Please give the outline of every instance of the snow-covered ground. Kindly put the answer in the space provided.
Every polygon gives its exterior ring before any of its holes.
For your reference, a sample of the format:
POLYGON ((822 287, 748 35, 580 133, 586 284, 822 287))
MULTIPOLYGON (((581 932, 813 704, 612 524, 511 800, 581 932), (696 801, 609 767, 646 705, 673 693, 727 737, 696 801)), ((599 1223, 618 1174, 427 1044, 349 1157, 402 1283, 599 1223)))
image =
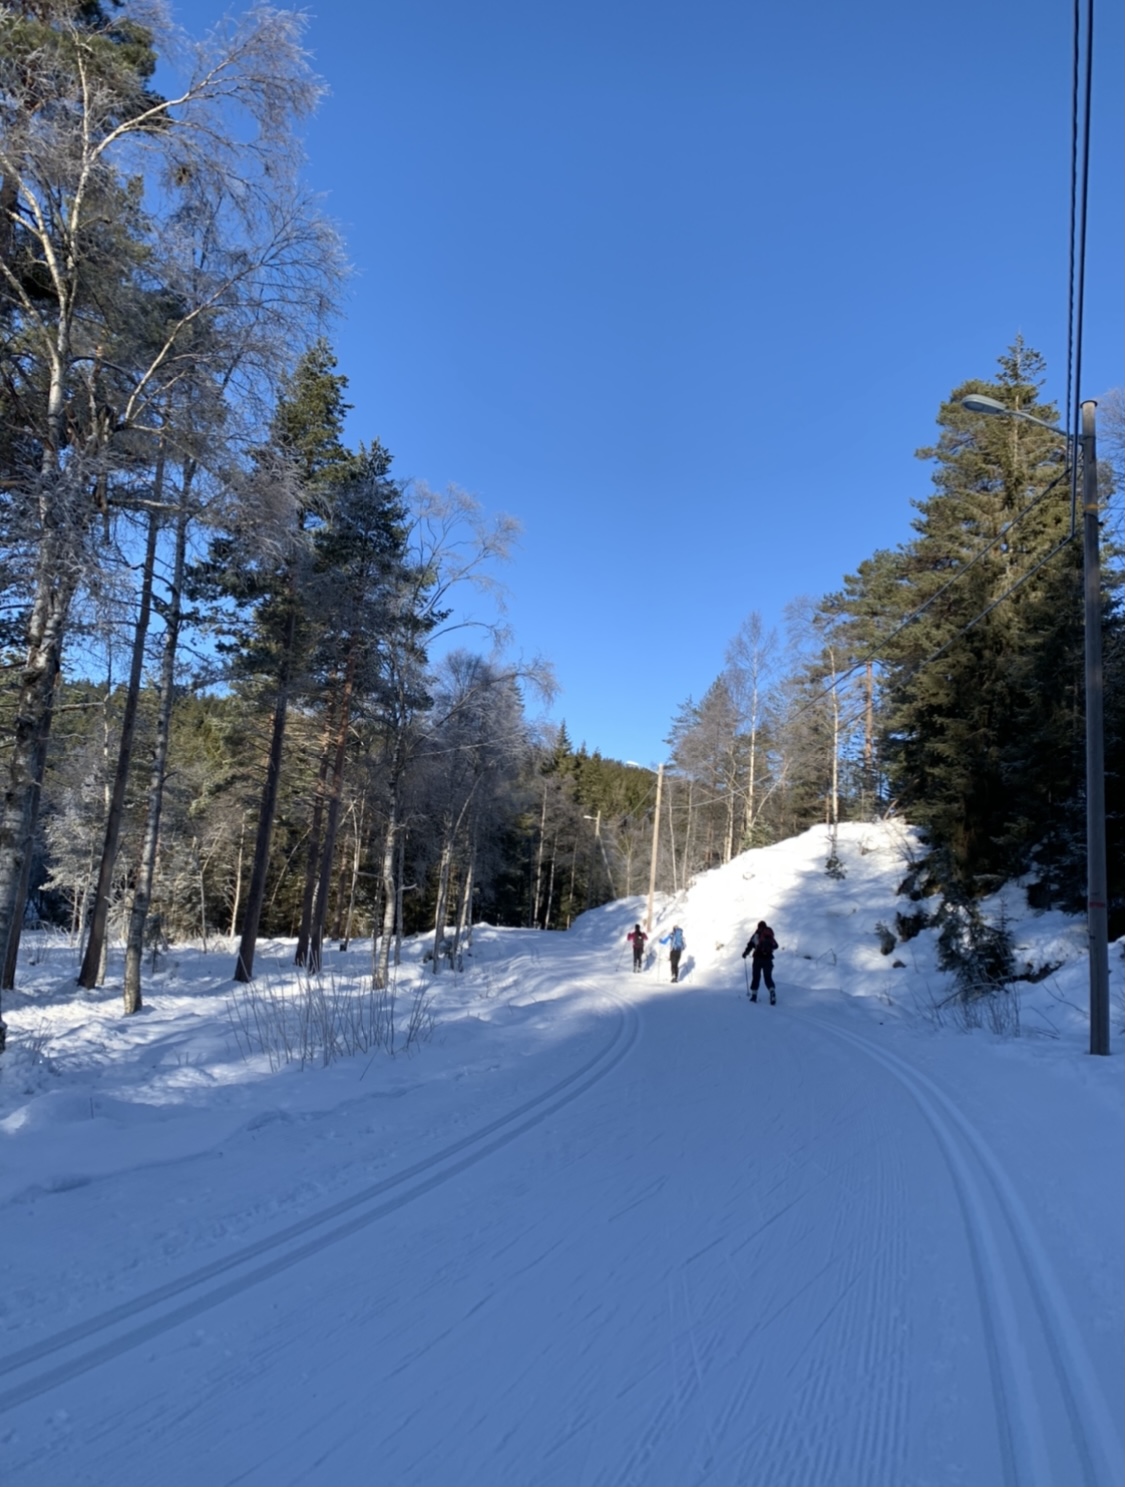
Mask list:
POLYGON ((3 1356, 0 1360, 0 1476, 6 1482, 394 1482, 1113 1483, 1122 1481, 1123 1271, 1122 944, 1112 947, 1113 1056, 1087 1056, 1084 926, 1059 914, 1030 915, 1013 889, 1003 900, 1023 962, 1059 967, 1006 1002, 1007 1037, 957 1024, 928 929, 884 955, 875 924, 893 927, 912 837, 891 825, 841 829, 842 880, 826 876, 824 831, 744 855, 661 904, 646 971, 632 974, 624 936, 645 905, 633 898, 587 914, 566 935, 477 928, 463 974, 428 975, 413 944, 397 985, 395 1057, 372 1045, 323 1067, 319 1031, 334 1016, 338 1036, 360 1050, 386 1011, 364 995, 369 945, 330 955, 319 1012, 290 966, 291 945, 261 946, 254 992, 231 984, 232 947, 172 951, 150 982, 144 1013, 120 1017, 116 963, 104 992, 76 992, 74 949, 30 935, 6 1015, 13 1037, 0 1066, 0 1199, 4 1221, 3 1356), (740 950, 760 917, 778 932, 778 1006, 747 1003, 740 950), (658 938, 677 922, 687 935, 681 982, 673 987, 658 938), (267 1048, 247 1047, 255 1007, 267 1048), (421 1010, 420 1036, 405 1050, 411 1009, 421 1010), (287 1007, 290 1062, 279 1040, 287 1007))

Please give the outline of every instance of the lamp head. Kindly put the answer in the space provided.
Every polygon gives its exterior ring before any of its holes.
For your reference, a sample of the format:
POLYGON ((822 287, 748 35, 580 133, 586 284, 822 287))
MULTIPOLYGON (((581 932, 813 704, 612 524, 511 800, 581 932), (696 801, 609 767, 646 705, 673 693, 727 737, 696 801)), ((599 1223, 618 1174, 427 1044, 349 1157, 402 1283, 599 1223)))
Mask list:
POLYGON ((1013 411, 997 400, 984 395, 971 394, 960 400, 960 405, 969 412, 981 414, 1010 416, 1013 411))

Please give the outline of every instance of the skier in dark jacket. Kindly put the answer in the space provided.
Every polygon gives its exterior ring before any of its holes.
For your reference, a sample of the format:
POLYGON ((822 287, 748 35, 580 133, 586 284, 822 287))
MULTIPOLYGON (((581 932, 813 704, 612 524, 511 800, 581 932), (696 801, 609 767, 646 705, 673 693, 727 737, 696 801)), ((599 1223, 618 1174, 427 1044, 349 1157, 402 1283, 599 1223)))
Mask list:
POLYGON ((759 921, 757 928, 751 937, 742 955, 743 960, 752 955, 752 974, 750 994, 750 1000, 756 1003, 758 987, 763 974, 768 991, 771 1005, 776 1003, 776 990, 773 978, 773 957, 777 947, 776 939, 772 930, 765 921, 759 921))
POLYGON ((632 944, 633 956, 633 972, 640 972, 643 968, 644 949, 647 936, 638 922, 627 936, 628 941, 632 944))

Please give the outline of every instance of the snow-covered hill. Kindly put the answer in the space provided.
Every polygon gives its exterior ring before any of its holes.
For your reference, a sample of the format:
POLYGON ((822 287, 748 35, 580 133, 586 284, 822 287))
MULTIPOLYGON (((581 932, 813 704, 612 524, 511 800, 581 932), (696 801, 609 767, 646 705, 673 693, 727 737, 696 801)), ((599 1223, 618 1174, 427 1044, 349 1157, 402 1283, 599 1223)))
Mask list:
MULTIPOLYGON (((935 908, 933 901, 914 903, 899 891, 911 867, 925 855, 916 833, 897 821, 872 824, 849 823, 839 826, 836 849, 844 876, 830 876, 825 868, 831 851, 827 830, 816 827, 791 840, 742 854, 727 865, 700 876, 690 888, 675 896, 658 898, 654 941, 675 921, 686 929, 691 963, 708 978, 739 973, 735 962, 759 918, 774 926, 780 945, 776 971, 779 978, 880 1003, 887 1014, 964 1031, 967 1019, 951 1002, 954 980, 938 968, 934 927, 904 938, 896 930, 896 918, 935 908), (891 948, 880 925, 895 938, 891 948)), ((1070 1050, 1088 1045, 1088 970, 1085 923, 1061 912, 1030 911, 1020 886, 1012 884, 983 904, 984 916, 997 925, 1003 919, 1013 937, 1016 965, 1037 979, 1016 982, 1005 1022, 1009 1031, 1031 1039, 1057 1040, 1070 1050)), ((569 933, 586 943, 603 942, 625 962, 620 926, 645 917, 646 899, 638 897, 607 905, 581 918, 569 933)), ((1125 942, 1111 948, 1115 1002, 1114 1038, 1122 1032, 1122 968, 1125 942)))
POLYGON ((411 944, 392 1010, 368 988, 369 944, 332 954, 320 983, 301 982, 286 942, 260 946, 253 990, 230 983, 231 946, 172 950, 151 980, 145 1012, 125 1021, 114 982, 94 995, 75 991, 76 952, 61 941, 31 935, 6 1014, 13 1038, 0 1067, 0 1195, 6 1239, 0 1447, 9 1481, 1120 1481, 1123 1394, 1121 944, 1113 948, 1113 1056, 1086 1056, 1084 926, 1061 915, 1029 913, 1016 886, 997 902, 1030 969, 1056 968, 1009 996, 1005 1038, 963 1026, 928 929, 889 946, 916 841, 894 823, 840 828, 841 878, 827 875, 824 830, 742 856, 660 903, 644 974, 633 975, 624 934, 647 907, 640 897, 598 908, 561 935, 477 927, 464 971, 433 976, 411 944), (759 918, 776 928, 778 1007, 747 1004, 741 949, 759 918), (660 939, 677 922, 687 934, 680 984, 672 986, 660 939))

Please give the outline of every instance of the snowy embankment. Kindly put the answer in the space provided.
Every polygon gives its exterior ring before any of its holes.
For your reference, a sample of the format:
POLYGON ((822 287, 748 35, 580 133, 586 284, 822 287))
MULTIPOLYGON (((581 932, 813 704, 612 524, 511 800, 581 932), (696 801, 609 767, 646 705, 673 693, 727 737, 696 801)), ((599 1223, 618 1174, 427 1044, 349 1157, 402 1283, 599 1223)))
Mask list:
POLYGON ((1007 1038, 957 1025, 929 929, 888 947, 913 839, 891 825, 841 828, 842 879, 826 876, 824 831, 744 855, 661 903, 645 973, 632 974, 624 934, 646 905, 636 898, 587 913, 566 935, 477 928, 465 972, 431 976, 414 945, 397 981, 392 1058, 388 1007, 365 988, 370 945, 331 955, 319 987, 301 986, 286 943, 260 947, 254 991, 230 983, 231 949, 172 951, 151 979, 145 1012, 123 1020, 117 991, 75 992, 75 951, 32 935, 6 1015, 13 1037, 0 1069, 0 1194, 6 1233, 0 1397, 0 1458, 8 1481, 1120 1481, 1123 1394, 1121 944, 1113 947, 1113 1056, 1086 1056, 1084 929, 1063 915, 1029 915, 1014 890, 1003 901, 1022 964, 1055 968, 1008 1000, 1007 1038), (777 929, 779 1006, 746 1004, 741 949, 760 917, 777 929), (658 938, 677 922, 687 934, 680 984, 672 987, 658 938), (327 1027, 352 1054, 321 1065, 327 1027))

